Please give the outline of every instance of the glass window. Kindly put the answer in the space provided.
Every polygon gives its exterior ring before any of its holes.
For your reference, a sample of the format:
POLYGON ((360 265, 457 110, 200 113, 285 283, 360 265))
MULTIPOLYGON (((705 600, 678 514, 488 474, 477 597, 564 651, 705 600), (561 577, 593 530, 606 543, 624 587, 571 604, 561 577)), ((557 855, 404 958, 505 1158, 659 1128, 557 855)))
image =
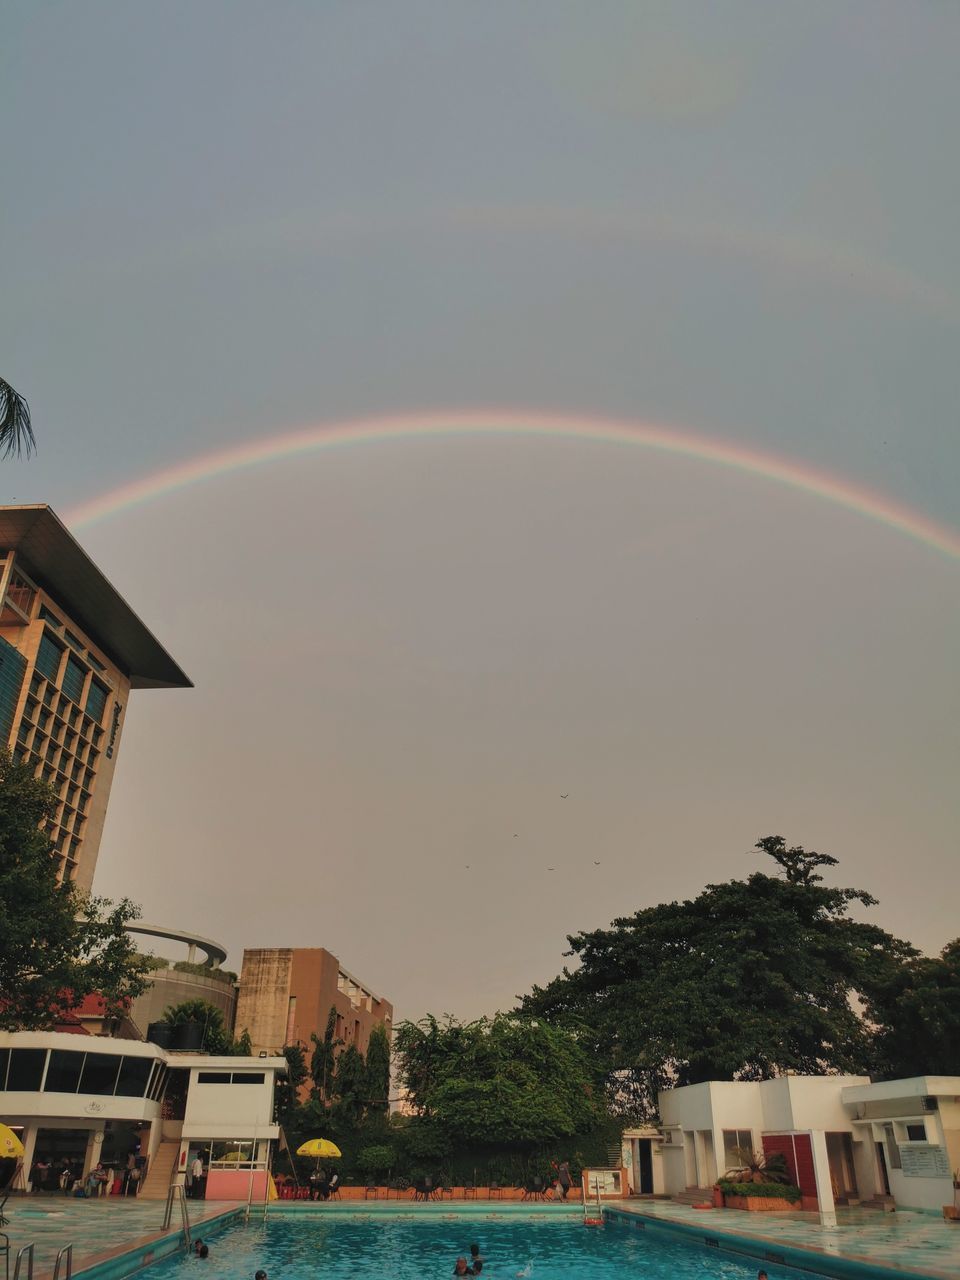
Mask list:
POLYGON ((733 1169, 743 1167, 752 1150, 753 1139, 751 1130, 725 1130, 723 1132, 723 1141, 725 1169, 733 1169))
POLYGON ((906 1124, 907 1140, 915 1142, 926 1142, 927 1138, 925 1125, 922 1122, 917 1124, 906 1124))
POLYGON ((207 1084, 231 1084, 231 1074, 228 1072, 199 1072, 197 1077, 198 1083, 207 1084))
POLYGON ((6 1077, 9 1058, 9 1049, 0 1049, 0 1092, 6 1088, 6 1077))
POLYGON ((64 629, 64 634, 68 644, 79 652, 83 652, 85 647, 83 642, 68 629, 64 629))
POLYGON ((234 1072, 232 1075, 232 1084, 242 1084, 263 1085, 265 1077, 263 1073, 242 1073, 234 1072))
POLYGON ((169 1068, 164 1064, 158 1063, 156 1072, 150 1085, 148 1092, 148 1097, 152 1100, 157 1101, 163 1098, 166 1090, 166 1086, 169 1073, 169 1068))
POLYGON ((98 723, 102 723, 107 697, 107 689, 96 680, 91 680, 85 708, 86 714, 98 723))
POLYGON ((13 1049, 11 1053, 7 1087, 7 1091, 36 1091, 40 1089, 46 1055, 46 1049, 13 1049))
POLYGON ((61 657, 63 651, 45 630, 41 638, 35 665, 38 670, 51 681, 56 681, 58 674, 61 657))
POLYGON ((62 688, 64 692, 73 702, 80 703, 87 672, 87 668, 71 654, 68 658, 62 682, 62 688))
POLYGON ((76 1093, 85 1055, 81 1052, 54 1050, 51 1053, 43 1091, 53 1092, 76 1093))
POLYGON ((144 1096, 153 1063, 149 1058, 123 1056, 115 1092, 117 1096, 132 1097, 140 1097, 144 1096))
POLYGON ((46 621, 58 628, 62 628, 62 623, 45 605, 41 605, 39 611, 39 616, 46 621))
POLYGON ((80 1084, 79 1092, 86 1094, 113 1095, 120 1062, 119 1055, 97 1053, 87 1053, 80 1084))

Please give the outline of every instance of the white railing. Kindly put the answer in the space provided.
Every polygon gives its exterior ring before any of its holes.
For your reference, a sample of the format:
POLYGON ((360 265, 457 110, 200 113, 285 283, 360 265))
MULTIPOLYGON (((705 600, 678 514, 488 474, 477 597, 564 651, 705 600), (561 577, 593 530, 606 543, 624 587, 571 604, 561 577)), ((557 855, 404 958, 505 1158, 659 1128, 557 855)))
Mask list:
MULTIPOLYGON (((169 1230, 173 1213, 173 1202, 176 1197, 180 1205, 181 1213, 181 1221, 185 1246, 188 1252, 191 1246, 191 1236, 189 1218, 184 1188, 180 1183, 170 1185, 167 1196, 162 1230, 169 1230)), ((27 1279, 32 1280, 32 1276, 27 1279)))

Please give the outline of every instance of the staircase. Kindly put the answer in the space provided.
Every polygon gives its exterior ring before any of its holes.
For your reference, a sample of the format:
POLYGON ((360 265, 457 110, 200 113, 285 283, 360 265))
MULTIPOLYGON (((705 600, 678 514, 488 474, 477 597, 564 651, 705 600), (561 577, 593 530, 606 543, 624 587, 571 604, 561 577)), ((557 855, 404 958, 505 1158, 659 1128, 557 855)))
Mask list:
POLYGON ((712 1202, 713 1193, 712 1188, 687 1187, 684 1191, 673 1195, 670 1199, 675 1203, 691 1206, 708 1202, 712 1202))
POLYGON ((165 1141, 161 1142, 155 1155, 150 1162, 148 1172, 139 1193, 141 1199, 165 1201, 173 1178, 180 1146, 179 1141, 165 1141))

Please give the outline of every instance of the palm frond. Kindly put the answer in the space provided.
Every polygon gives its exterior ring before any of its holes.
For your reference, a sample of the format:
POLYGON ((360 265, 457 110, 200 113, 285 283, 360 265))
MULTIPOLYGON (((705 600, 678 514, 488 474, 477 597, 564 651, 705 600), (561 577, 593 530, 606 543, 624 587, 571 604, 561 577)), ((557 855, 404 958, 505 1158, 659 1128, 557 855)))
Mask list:
POLYGON ((4 379, 0 377, 0 457, 28 455, 36 448, 28 403, 4 379))

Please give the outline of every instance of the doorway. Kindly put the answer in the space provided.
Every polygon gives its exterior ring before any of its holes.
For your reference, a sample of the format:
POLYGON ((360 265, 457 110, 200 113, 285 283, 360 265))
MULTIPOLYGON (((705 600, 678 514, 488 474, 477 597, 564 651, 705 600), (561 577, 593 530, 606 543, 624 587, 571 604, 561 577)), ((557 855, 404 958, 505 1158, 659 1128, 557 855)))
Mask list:
POLYGON ((879 1141, 875 1143, 882 1190, 883 1194, 889 1196, 891 1193, 886 1158, 883 1143, 879 1141))
POLYGON ((635 1144, 636 1152, 636 1190, 639 1195, 652 1195, 654 1191, 652 1150, 652 1139, 637 1139, 635 1144))

